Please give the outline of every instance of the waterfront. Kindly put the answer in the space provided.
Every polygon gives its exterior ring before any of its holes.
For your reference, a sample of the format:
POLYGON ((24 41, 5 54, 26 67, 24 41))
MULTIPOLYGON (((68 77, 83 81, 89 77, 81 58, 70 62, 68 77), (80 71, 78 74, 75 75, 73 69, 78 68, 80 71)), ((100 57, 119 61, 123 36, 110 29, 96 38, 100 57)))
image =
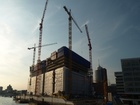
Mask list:
MULTIPOLYGON (((19 103, 17 103, 12 99, 14 98, 8 97, 0 97, 0 105, 24 105, 19 103)), ((30 103, 28 104, 24 104, 25 105, 35 105, 37 104, 30 103)))

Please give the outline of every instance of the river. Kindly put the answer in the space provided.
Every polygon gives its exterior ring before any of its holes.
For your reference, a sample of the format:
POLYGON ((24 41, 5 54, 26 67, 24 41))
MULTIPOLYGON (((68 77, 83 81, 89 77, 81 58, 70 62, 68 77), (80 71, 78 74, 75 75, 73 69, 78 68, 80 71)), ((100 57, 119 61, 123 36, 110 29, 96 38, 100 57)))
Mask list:
POLYGON ((0 105, 37 105, 32 103, 28 104, 23 104, 17 103, 12 99, 14 98, 6 97, 1 97, 0 95, 0 105))

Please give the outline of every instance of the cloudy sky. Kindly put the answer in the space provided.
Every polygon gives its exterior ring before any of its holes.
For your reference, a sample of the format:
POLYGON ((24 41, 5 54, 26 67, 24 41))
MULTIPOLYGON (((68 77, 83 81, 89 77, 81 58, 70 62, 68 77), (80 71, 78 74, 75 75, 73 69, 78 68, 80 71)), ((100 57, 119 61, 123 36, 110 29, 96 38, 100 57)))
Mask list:
MULTIPOLYGON (((87 23, 92 45, 93 70, 95 71, 98 66, 98 60, 100 63, 100 65, 108 70, 108 78, 111 83, 115 83, 115 79, 114 74, 115 71, 121 71, 121 66, 120 59, 125 58, 140 57, 140 13, 140 0, 49 0, 47 7, 46 15, 45 15, 42 40, 42 44, 46 44, 53 43, 57 42, 58 44, 50 46, 43 47, 41 51, 41 60, 43 60, 50 56, 51 52, 55 51, 59 48, 63 46, 68 46, 68 16, 63 7, 64 6, 71 10, 73 17, 83 32, 81 34, 73 22, 72 36, 73 37, 72 44, 72 49, 77 53, 88 60, 89 58, 88 46, 88 42, 84 25, 87 23)), ((0 46, 1 44, 0 51, 0 86, 4 86, 4 90, 10 83, 14 89, 27 89, 27 83, 29 76, 29 66, 32 65, 32 61, 33 51, 26 50, 28 47, 32 47, 35 42, 38 46, 39 34, 39 24, 41 20, 42 15, 46 0, 0 0, 0 46)), ((37 59, 37 53, 36 55, 36 61, 37 59)))

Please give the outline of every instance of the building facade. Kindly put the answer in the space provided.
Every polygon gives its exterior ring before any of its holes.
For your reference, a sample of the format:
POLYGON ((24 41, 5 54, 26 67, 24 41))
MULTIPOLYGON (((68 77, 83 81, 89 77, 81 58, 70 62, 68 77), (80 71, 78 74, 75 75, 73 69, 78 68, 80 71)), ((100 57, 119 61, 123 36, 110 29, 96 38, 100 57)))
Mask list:
POLYGON ((115 72, 116 82, 116 86, 117 94, 123 94, 124 92, 124 87, 123 74, 122 72, 115 72))
POLYGON ((127 59, 121 59, 122 70, 124 82, 124 89, 125 93, 130 94, 140 94, 140 58, 129 58, 127 59))
POLYGON ((47 59, 40 62, 41 63, 30 67, 30 77, 28 85, 28 91, 29 95, 30 93, 34 95, 48 95, 48 96, 61 94, 66 95, 73 95, 71 96, 78 95, 88 95, 91 93, 90 88, 90 81, 87 75, 90 67, 90 62, 85 59, 79 55, 74 52, 70 50, 66 47, 61 47, 61 48, 51 54, 51 56, 47 58, 47 59))
POLYGON ((117 91, 120 96, 121 96, 121 100, 122 100, 124 104, 131 105, 140 105, 140 58, 127 58, 125 59, 121 59, 121 62, 122 72, 115 72, 116 79, 117 91))

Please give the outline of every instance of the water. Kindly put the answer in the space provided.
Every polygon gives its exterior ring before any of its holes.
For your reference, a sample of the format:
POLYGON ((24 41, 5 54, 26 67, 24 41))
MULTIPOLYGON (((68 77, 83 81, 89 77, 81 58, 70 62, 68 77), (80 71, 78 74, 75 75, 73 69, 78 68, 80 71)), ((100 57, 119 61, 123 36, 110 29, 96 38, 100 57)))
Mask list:
POLYGON ((12 99, 14 98, 6 97, 0 97, 0 105, 36 105, 32 103, 28 104, 23 104, 17 103, 12 99))

